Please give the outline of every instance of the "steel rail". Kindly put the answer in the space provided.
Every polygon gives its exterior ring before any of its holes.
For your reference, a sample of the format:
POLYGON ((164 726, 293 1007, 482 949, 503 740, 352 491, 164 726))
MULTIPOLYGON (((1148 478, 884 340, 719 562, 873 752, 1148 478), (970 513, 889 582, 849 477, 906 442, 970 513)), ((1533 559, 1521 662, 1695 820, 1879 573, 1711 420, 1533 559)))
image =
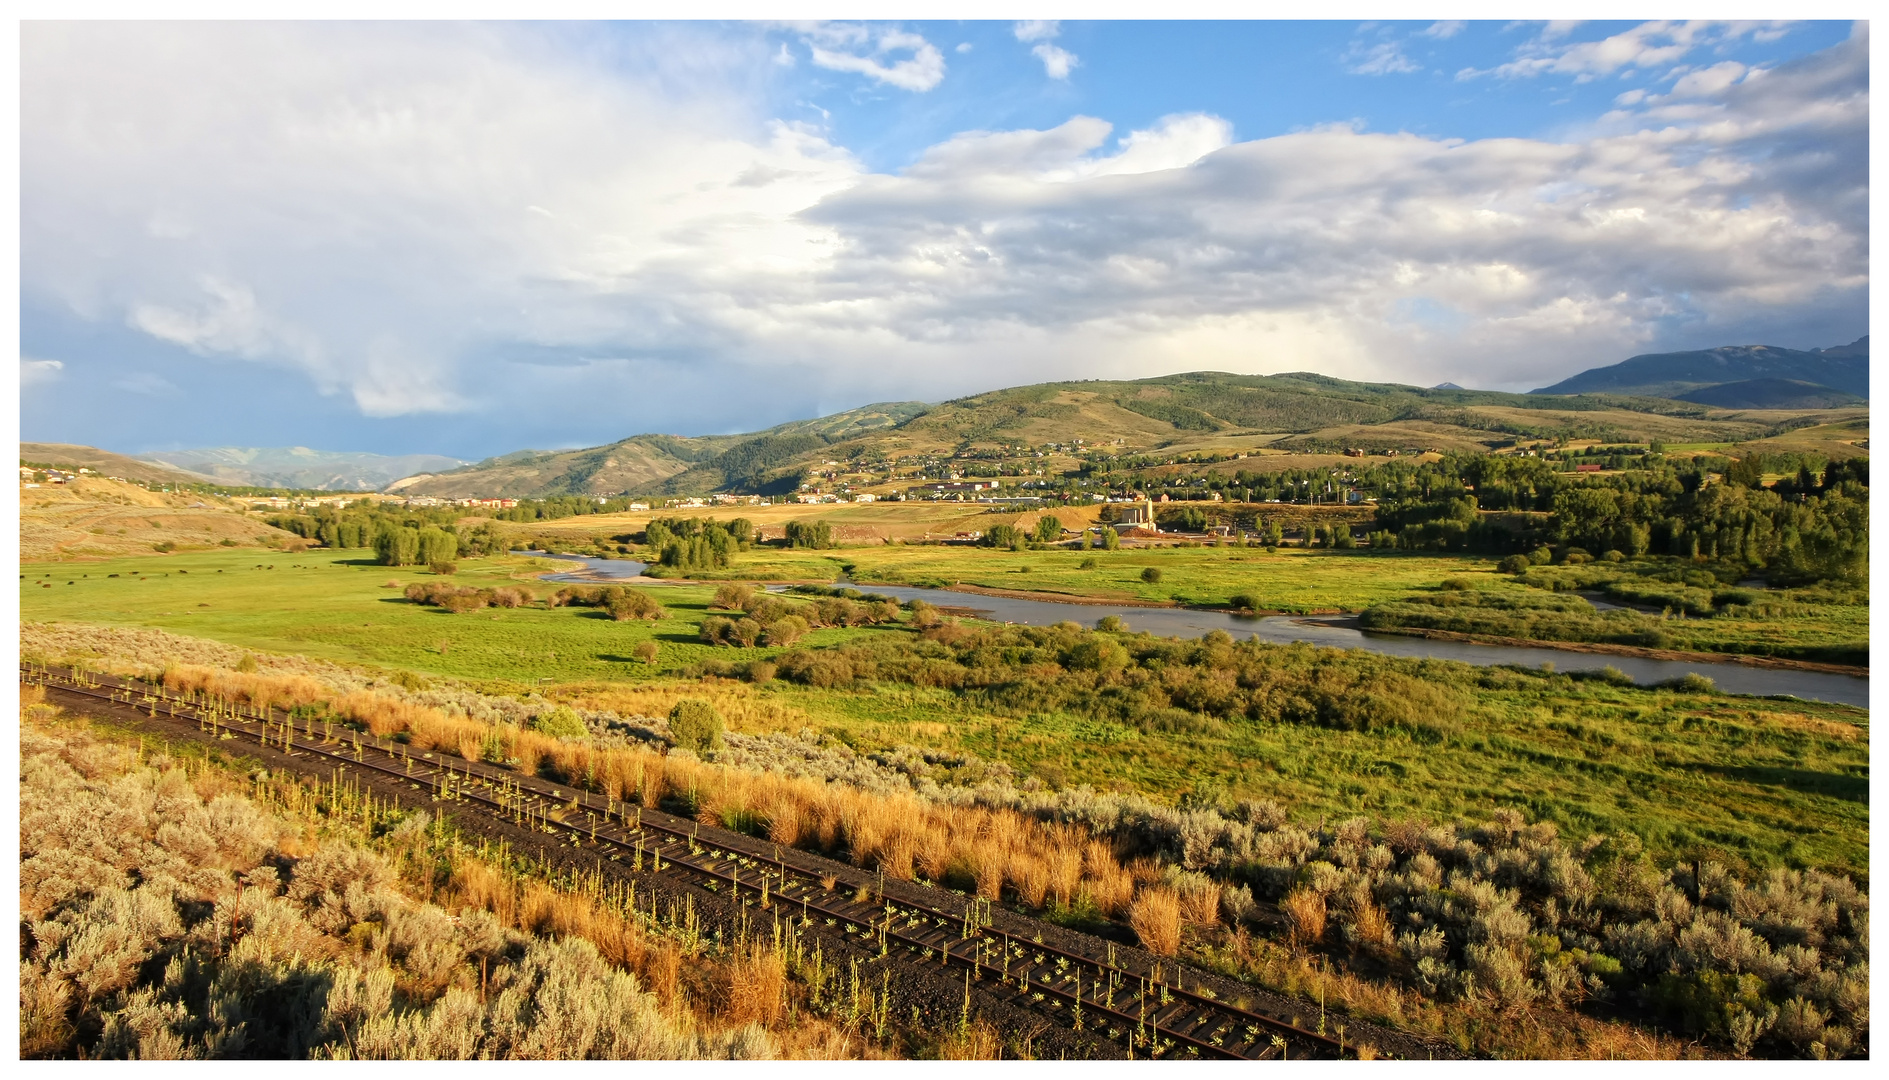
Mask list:
MULTIPOLYGON (((819 903, 813 900, 814 879, 853 877, 849 868, 795 866, 776 844, 770 856, 740 834, 712 828, 705 858, 699 823, 480 763, 462 760, 456 769, 446 755, 423 752, 417 759, 399 743, 347 729, 297 732, 293 717, 217 699, 177 698, 159 687, 74 670, 71 675, 22 663, 22 679, 195 722, 222 737, 240 736, 291 755, 302 752, 432 789, 440 800, 471 799, 520 824, 620 848, 621 854, 652 855, 657 873, 676 866, 730 887, 737 901, 743 891, 800 902, 803 912, 815 911, 880 937, 882 957, 889 954, 891 941, 927 957, 936 949, 942 967, 958 963, 982 975, 992 972, 1011 992, 1049 995, 1069 1003, 1079 1031, 1096 1029, 1080 1020, 1084 1011, 1110 1016, 1131 1032, 1138 1028, 1163 1054, 1179 1042, 1195 1053, 1240 1059, 1270 1059, 1291 1040, 1316 1053, 1346 1057, 1348 1050, 1341 1041, 1243 1008, 1182 985, 1180 964, 1170 983, 1157 960, 1147 972, 993 929, 971 899, 962 914, 934 904, 877 894, 884 907, 832 899, 822 882, 819 903), (1029 963, 1030 952, 1095 969, 1100 976, 1085 989, 1078 968, 1075 993, 1062 988, 1069 975, 1053 981, 1042 959, 1029 963), (960 926, 958 935, 909 932, 913 915, 960 926), (1117 1010, 1113 999, 1132 980, 1138 984, 1139 1014, 1117 1010), (583 808, 587 819, 583 828, 551 815, 550 807, 583 808), (773 874, 741 878, 741 859, 772 865, 773 874), (715 866, 723 847, 735 855, 727 870, 715 866), (789 870, 803 894, 789 896, 789 870), (985 954, 994 944, 1003 963, 992 963, 985 954), (367 760, 368 750, 401 766, 367 760), (958 941, 973 944, 966 952, 951 951, 958 941), (647 833, 664 834, 654 845, 645 843, 647 833), (1151 1012, 1145 1005, 1157 992, 1161 1000, 1151 1012), (904 915, 908 925, 894 928, 893 917, 904 915), (1248 1035, 1226 1045, 1243 1025, 1248 1035), (1010 961, 1013 950, 1019 954, 1021 971, 1010 961), (1261 1040, 1260 1028, 1274 1038, 1261 1040)), ((850 883, 870 889, 871 881, 850 883)))

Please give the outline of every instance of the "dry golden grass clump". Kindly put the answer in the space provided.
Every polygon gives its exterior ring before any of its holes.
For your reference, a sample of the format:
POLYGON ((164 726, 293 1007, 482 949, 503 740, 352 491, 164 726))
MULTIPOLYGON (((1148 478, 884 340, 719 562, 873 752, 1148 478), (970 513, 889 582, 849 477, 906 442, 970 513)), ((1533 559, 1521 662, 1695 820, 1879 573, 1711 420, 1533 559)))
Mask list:
POLYGON ((1171 956, 1179 950, 1181 927, 1181 903, 1178 894, 1164 887, 1153 887, 1143 891, 1132 905, 1129 914, 1129 922, 1143 948, 1158 955, 1171 956))
POLYGON ((1302 947, 1315 945, 1322 941, 1325 934, 1327 922, 1327 909, 1324 894, 1308 887, 1300 887, 1287 894, 1280 906, 1285 916, 1290 936, 1294 944, 1302 947))

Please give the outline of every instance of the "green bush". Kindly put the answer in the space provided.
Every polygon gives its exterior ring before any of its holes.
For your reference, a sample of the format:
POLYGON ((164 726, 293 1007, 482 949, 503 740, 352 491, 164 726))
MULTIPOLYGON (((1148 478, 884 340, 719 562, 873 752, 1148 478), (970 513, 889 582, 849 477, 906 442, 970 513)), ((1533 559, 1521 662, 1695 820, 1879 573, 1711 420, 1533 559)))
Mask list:
POLYGON ((1655 1005, 1671 1015, 1688 1032, 1711 1035, 1730 1041, 1741 1054, 1749 1050, 1752 1042, 1775 1022, 1779 1011, 1764 996, 1764 981, 1756 975, 1701 971, 1686 975, 1665 973, 1653 987, 1648 995, 1655 1005))
POLYGON ((589 735, 589 730, 583 721, 573 709, 568 706, 561 705, 549 710, 538 714, 530 720, 532 729, 542 734, 559 739, 570 739, 583 738, 589 735))
POLYGON ((1256 595, 1251 593, 1238 593, 1229 598, 1229 606, 1242 611, 1257 611, 1261 606, 1260 598, 1256 595))
POLYGON ((1551 563, 1553 559, 1553 551, 1544 545, 1531 551, 1527 556, 1530 563, 1537 565, 1545 565, 1551 563))
POLYGON ((631 653, 635 659, 646 664, 653 664, 659 656, 660 646, 654 641, 644 641, 635 646, 631 653))
POLYGON ((1116 674, 1133 662, 1126 649, 1120 644, 1108 638, 1091 635, 1085 635, 1068 649, 1064 657, 1064 664, 1072 670, 1098 671, 1106 675, 1116 674))
POLYGON ((1500 572, 1512 574, 1519 574, 1524 572, 1532 565, 1528 555, 1510 555, 1499 562, 1497 568, 1500 572))
POLYGON ((1090 570, 1094 569, 1098 566, 1098 562, 1094 557, 1089 557, 1081 560, 1078 566, 1079 570, 1090 570))
POLYGON ((1159 568, 1150 566, 1143 569, 1140 576, 1141 580, 1147 583, 1158 583, 1162 581, 1163 577, 1163 573, 1159 568))
POLYGON ((684 699, 674 706, 669 715, 671 739, 676 746, 696 751, 719 749, 722 745, 723 719, 717 710, 708 702, 695 699, 684 699))
POLYGON ((1707 694, 1716 693, 1716 685, 1712 678, 1694 672, 1662 684, 1678 692, 1687 693, 1707 694))
POLYGON ((639 620, 659 620, 667 617, 667 612, 655 599, 640 589, 611 586, 604 590, 603 607, 616 621, 639 620))

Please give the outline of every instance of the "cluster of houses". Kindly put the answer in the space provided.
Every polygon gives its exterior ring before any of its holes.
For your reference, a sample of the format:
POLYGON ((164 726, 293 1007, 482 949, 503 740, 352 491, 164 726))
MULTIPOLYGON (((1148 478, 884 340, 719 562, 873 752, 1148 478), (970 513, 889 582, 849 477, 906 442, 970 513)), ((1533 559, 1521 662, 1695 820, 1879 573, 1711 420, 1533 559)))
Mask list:
MULTIPOLYGON (((242 500, 253 509, 265 508, 281 510, 294 508, 327 507, 338 509, 363 501, 369 501, 358 495, 338 495, 334 496, 244 496, 242 500)), ((415 500, 406 500, 405 505, 415 505, 415 500)), ((431 505, 438 505, 439 500, 433 500, 431 505)))
MULTIPOLYGON (((37 468, 23 464, 19 468, 22 488, 40 488, 42 484, 63 485, 70 483, 82 477, 100 478, 101 474, 87 467, 78 467, 76 471, 53 468, 37 468)), ((131 483, 126 478, 117 476, 106 476, 101 478, 120 483, 131 483)))
POLYGON ((871 493, 843 493, 812 491, 803 491, 795 495, 795 502, 806 504, 839 503, 872 503, 878 501, 878 496, 871 493))
POLYGON ((22 486, 26 488, 37 488, 43 484, 63 485, 83 475, 96 475, 91 469, 82 467, 73 472, 51 468, 43 469, 36 469, 30 466, 22 465, 20 471, 22 486))
MULTIPOLYGON (((455 506, 471 508, 510 509, 518 506, 518 500, 509 498, 472 498, 450 499, 428 496, 414 496, 402 500, 401 504, 406 507, 428 507, 455 506)), ((298 500, 303 505, 327 505, 346 506, 349 500, 335 501, 323 498, 311 500, 298 500)))

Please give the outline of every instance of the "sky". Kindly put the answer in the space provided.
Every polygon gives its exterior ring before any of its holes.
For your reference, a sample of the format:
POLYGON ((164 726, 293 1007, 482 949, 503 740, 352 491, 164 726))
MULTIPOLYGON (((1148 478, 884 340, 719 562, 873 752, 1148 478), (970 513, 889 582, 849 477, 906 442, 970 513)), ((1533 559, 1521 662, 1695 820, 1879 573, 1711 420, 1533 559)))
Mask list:
POLYGON ((599 444, 640 432, 735 433, 884 400, 938 400, 1032 382, 1215 370, 1526 390, 1639 353, 1757 343, 1812 349, 1867 334, 1867 26, 1849 23, 1161 22, 818 23, 27 22, 21 26, 21 437, 130 451, 228 445, 483 456, 599 444))

